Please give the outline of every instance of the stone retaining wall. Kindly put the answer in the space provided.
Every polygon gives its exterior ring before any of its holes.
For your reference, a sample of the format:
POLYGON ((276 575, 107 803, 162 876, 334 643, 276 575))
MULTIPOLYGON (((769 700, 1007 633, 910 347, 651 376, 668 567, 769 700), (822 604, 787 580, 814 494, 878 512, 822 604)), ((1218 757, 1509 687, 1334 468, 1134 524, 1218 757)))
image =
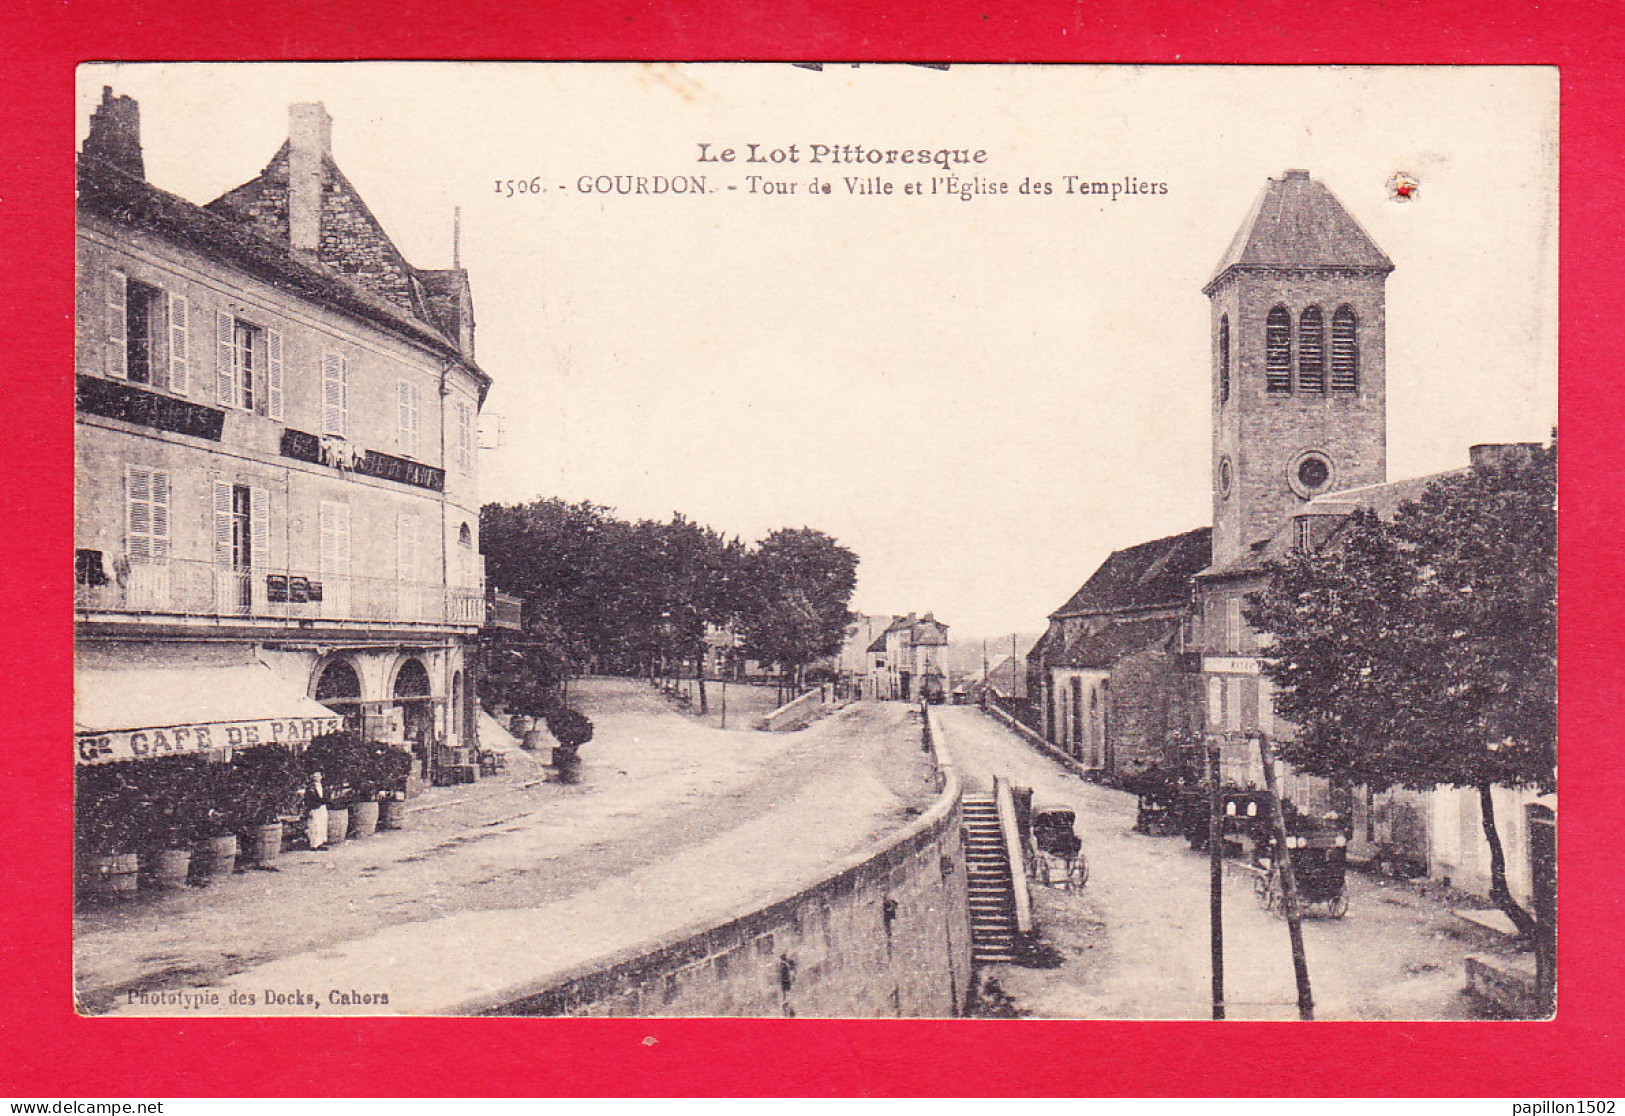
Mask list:
POLYGON ((960 782, 950 767, 942 768, 943 791, 930 809, 909 827, 859 854, 817 883, 778 902, 611 957, 563 976, 544 990, 488 1012, 497 1015, 827 1017, 950 1017, 963 1010, 971 979, 970 934, 960 827, 960 782))

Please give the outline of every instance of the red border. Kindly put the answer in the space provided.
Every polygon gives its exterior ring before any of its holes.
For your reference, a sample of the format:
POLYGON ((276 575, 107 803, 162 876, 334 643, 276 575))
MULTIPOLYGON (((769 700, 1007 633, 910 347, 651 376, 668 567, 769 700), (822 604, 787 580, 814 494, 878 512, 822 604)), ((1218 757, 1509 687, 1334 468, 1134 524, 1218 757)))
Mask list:
POLYGON ((1613 724, 1625 656, 1615 542, 1621 471, 1611 443, 1625 424, 1625 395, 1616 388, 1620 312, 1622 38, 1616 5, 1584 2, 1508 5, 1495 0, 1252 2, 1244 11, 1188 0, 1142 0, 1090 9, 1057 0, 1008 7, 943 0, 868 3, 831 11, 804 0, 747 0, 725 21, 711 4, 508 0, 480 7, 457 0, 297 0, 225 10, 204 0, 27 1, 4 18, 5 154, 0 161, 0 258, 13 262, 0 302, 9 383, 0 522, 12 524, 0 593, 12 706, 0 798, 11 877, 4 884, 1 1092, 14 1096, 511 1095, 1490 1095, 1538 1098, 1617 1095, 1621 1081, 1619 919, 1625 900, 1616 864, 1624 830, 1613 724), (1558 64, 1562 74, 1563 658, 1563 1006, 1554 1024, 1381 1024, 1263 1025, 940 1022, 532 1021, 124 1021, 79 1019, 69 1011, 69 889, 70 825, 65 757, 70 708, 71 308, 73 65, 83 60, 175 58, 842 59, 953 61, 1558 64))

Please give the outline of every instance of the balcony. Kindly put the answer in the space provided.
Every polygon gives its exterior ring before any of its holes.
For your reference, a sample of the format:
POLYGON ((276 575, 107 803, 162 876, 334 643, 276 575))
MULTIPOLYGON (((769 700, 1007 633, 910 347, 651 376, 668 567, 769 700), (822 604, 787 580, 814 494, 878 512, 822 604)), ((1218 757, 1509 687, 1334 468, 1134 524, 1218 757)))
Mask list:
POLYGON ((481 586, 453 587, 439 582, 412 582, 273 567, 242 570, 194 560, 106 556, 111 561, 104 567, 101 552, 80 550, 76 564, 75 609, 78 614, 113 614, 234 620, 479 627, 485 620, 485 600, 481 586))
POLYGON ((518 631, 522 629, 521 617, 523 601, 519 598, 494 589, 489 594, 487 601, 486 626, 493 628, 518 631))

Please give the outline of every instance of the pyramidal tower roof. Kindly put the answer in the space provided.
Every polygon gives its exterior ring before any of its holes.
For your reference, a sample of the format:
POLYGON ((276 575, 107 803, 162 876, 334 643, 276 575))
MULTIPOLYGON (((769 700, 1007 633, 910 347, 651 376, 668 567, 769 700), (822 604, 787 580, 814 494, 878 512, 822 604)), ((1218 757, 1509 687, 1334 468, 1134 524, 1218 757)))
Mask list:
POLYGON ((1288 170, 1279 178, 1270 178, 1203 291, 1210 292, 1234 268, 1343 268, 1389 272, 1393 264, 1325 185, 1309 176, 1308 170, 1288 170))

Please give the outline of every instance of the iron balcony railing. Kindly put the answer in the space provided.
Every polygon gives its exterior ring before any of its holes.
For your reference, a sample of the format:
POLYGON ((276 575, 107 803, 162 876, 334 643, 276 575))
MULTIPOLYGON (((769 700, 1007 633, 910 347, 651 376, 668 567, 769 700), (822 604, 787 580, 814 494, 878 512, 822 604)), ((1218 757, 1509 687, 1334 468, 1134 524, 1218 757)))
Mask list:
POLYGON ((485 600, 483 586, 453 586, 438 582, 406 582, 395 579, 272 567, 244 569, 195 560, 120 556, 104 562, 99 551, 79 551, 76 565, 75 610, 84 613, 125 613, 195 617, 372 622, 466 626, 479 627, 485 620, 485 600))

